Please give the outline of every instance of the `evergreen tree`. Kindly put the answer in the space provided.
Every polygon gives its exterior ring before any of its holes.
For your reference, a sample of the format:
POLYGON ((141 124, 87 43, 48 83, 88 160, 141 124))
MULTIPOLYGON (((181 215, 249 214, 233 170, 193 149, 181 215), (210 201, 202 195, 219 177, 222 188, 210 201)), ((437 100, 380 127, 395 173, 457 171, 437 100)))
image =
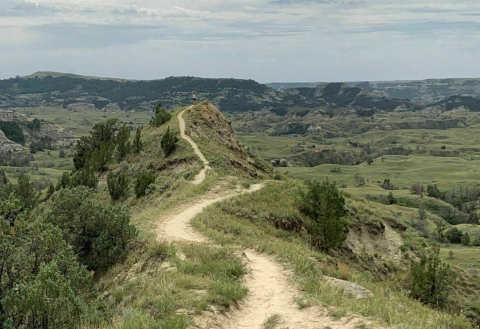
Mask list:
POLYGON ((428 185, 427 188, 427 194, 430 198, 431 197, 439 199, 443 199, 443 194, 438 188, 436 184, 434 185, 428 185))
POLYGON ((456 277, 455 273, 450 268, 448 264, 443 264, 439 256, 440 248, 438 245, 434 245, 429 255, 422 257, 420 261, 414 264, 411 268, 411 296, 427 304, 435 306, 443 306, 447 301, 450 288, 456 277))
POLYGON ((461 239, 461 243, 465 246, 469 246, 471 242, 470 237, 467 231, 466 233, 464 233, 461 239))
POLYGON ((72 187, 85 186, 93 189, 97 187, 98 183, 98 178, 95 172, 92 167, 89 165, 82 169, 74 172, 71 175, 70 187, 72 187))
POLYGON ((461 243, 461 242, 463 235, 462 231, 455 227, 453 227, 447 231, 445 237, 452 243, 461 243))
POLYGON ((175 150, 178 139, 176 135, 170 131, 169 127, 167 127, 167 129, 161 141, 161 146, 164 152, 167 156, 170 154, 175 150))
POLYGON ((126 156, 130 151, 131 146, 130 139, 130 131, 126 125, 124 125, 119 131, 117 135, 117 137, 116 158, 117 162, 121 162, 126 156))
POLYGON ((59 157, 61 158, 65 158, 66 154, 64 150, 63 149, 59 151, 59 157))
POLYGON ((103 172, 107 170, 107 164, 111 161, 113 153, 115 146, 114 144, 108 144, 105 142, 101 142, 98 148, 94 150, 91 154, 90 158, 90 162, 94 170, 98 172, 103 172))
POLYGON ((467 222, 467 223, 475 225, 479 225, 479 221, 478 216, 476 212, 472 212, 468 215, 467 222))
POLYGON ((155 177, 152 173, 148 172, 143 172, 138 175, 136 179, 134 188, 136 197, 139 198, 145 195, 146 191, 150 184, 153 184, 155 181, 155 177))
POLYGON ((155 113, 150 122, 151 127, 158 127, 167 122, 171 119, 172 116, 170 112, 169 112, 164 108, 163 108, 161 103, 159 103, 155 109, 155 113))
POLYGON ((49 187, 47 191, 47 199, 49 199, 53 194, 54 192, 55 194, 55 187, 53 183, 50 183, 49 187))
POLYGON ((138 154, 139 153, 143 150, 143 143, 141 139, 141 134, 142 128, 137 128, 135 136, 133 143, 133 148, 134 152, 138 154))
POLYGON ((22 175, 18 178, 18 182, 15 188, 15 195, 22 201, 24 208, 30 210, 34 208, 37 204, 40 196, 40 193, 36 191, 34 187, 34 183, 30 181, 30 177, 26 175, 22 175))
POLYGON ((330 183, 328 180, 321 183, 316 181, 311 182, 307 182, 307 191, 301 191, 302 205, 301 210, 312 220, 307 229, 312 236, 314 245, 325 251, 340 246, 346 238, 345 229, 348 223, 344 220, 345 208, 345 200, 341 191, 338 190, 335 183, 330 183))
POLYGON ((118 119, 111 119, 102 123, 96 124, 88 136, 82 136, 76 145, 75 150, 76 150, 73 161, 76 169, 78 170, 83 168, 89 163, 91 163, 95 171, 106 171, 106 164, 108 164, 112 158, 116 142, 118 129, 118 119))
POLYGON ((17 206, 23 202, 11 196, 7 199, 0 200, 0 317, 0 328, 22 328, 63 329, 75 327, 81 320, 82 313, 86 310, 88 301, 91 297, 89 291, 92 286, 91 274, 78 263, 76 256, 73 252, 71 246, 65 243, 60 229, 46 222, 41 218, 34 220, 28 218, 27 214, 18 211, 17 206))
POLYGON ((117 200, 123 197, 127 196, 128 192, 129 179, 127 174, 123 172, 113 173, 115 172, 109 172, 107 179, 107 184, 110 196, 111 196, 112 200, 117 200))
POLYGON ((106 206, 96 202, 95 196, 89 188, 81 186, 71 189, 63 189, 54 194, 51 199, 51 207, 46 216, 46 220, 62 230, 65 241, 72 246, 74 251, 78 256, 81 263, 94 270, 105 269, 114 264, 125 251, 128 242, 136 236, 136 229, 130 223, 130 215, 128 209, 123 206, 106 206))
POLYGON ((8 184, 8 180, 6 174, 4 170, 0 170, 0 186, 2 185, 6 186, 8 184))
POLYGON ((392 192, 390 192, 388 196, 388 201, 390 205, 398 203, 397 202, 397 201, 392 192))

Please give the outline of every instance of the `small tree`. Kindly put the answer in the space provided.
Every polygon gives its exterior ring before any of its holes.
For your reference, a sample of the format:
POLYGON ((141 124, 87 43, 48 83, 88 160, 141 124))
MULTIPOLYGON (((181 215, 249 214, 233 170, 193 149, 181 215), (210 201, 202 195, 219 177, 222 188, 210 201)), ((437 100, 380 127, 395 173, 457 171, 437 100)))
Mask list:
POLYGON ((368 156, 367 161, 368 165, 371 165, 374 161, 372 157, 370 156, 368 156))
POLYGON ((436 184, 434 185, 428 185, 427 188, 427 195, 434 198, 441 199, 443 198, 443 194, 439 189, 436 184))
POLYGON ((307 191, 301 191, 302 205, 302 211, 310 217, 311 221, 307 229, 311 235, 313 244, 323 250, 327 251, 330 249, 340 246, 346 238, 345 229, 347 224, 343 217, 345 213, 345 200, 341 191, 338 190, 335 183, 330 183, 328 180, 321 183, 315 181, 311 182, 307 182, 307 191))
POLYGON ((469 246, 471 242, 470 237, 467 231, 466 233, 464 233, 461 239, 461 243, 465 246, 469 246))
POLYGON ((365 178, 358 172, 356 172, 354 176, 355 186, 358 187, 365 185, 365 178))
POLYGON ((76 171, 71 174, 71 178, 70 187, 86 186, 87 187, 92 188, 92 189, 97 187, 98 183, 98 178, 91 166, 87 165, 87 166, 81 169, 76 171))
POLYGON ((0 170, 0 185, 5 185, 5 187, 8 183, 8 180, 6 174, 4 170, 0 170))
POLYGON ((397 201, 392 192, 390 192, 388 196, 388 201, 390 205, 396 204, 397 202, 397 201))
POLYGON ((111 161, 113 153, 115 146, 114 144, 108 144, 104 142, 101 142, 99 148, 92 151, 90 160, 91 164, 92 165, 94 170, 97 171, 103 172, 107 170, 107 164, 111 161))
POLYGON ((130 131, 126 125, 124 125, 119 131, 117 135, 117 137, 116 158, 117 162, 121 162, 126 156, 130 151, 131 146, 130 139, 130 131))
POLYGON ((133 143, 133 151, 138 154, 139 153, 143 150, 143 143, 141 139, 141 134, 142 128, 137 128, 135 136, 133 143))
POLYGON ((478 247, 480 246, 480 234, 477 234, 473 240, 473 241, 472 245, 478 247))
POLYGON ((434 245, 428 255, 422 257, 420 261, 411 266, 411 296, 423 302, 423 303, 435 306, 443 306, 447 300, 452 283, 455 281, 456 277, 455 273, 450 268, 448 264, 443 264, 439 256, 440 248, 438 245, 434 245))
MULTIPOLYGON (((14 228, 4 218, 5 214, 0 214, 0 230, 1 234, 0 243, 1 256, 0 277, 0 328, 40 328, 44 329, 73 328, 81 322, 82 315, 88 308, 88 301, 92 298, 88 291, 93 291, 91 281, 91 275, 78 261, 70 246, 66 243, 59 228, 46 223, 42 219, 28 220, 20 216, 16 218, 14 228)), ((0 201, 0 208, 3 201, 0 201)))
POLYGON ((424 191, 424 187, 422 185, 418 184, 413 184, 410 189, 410 192, 413 194, 418 195, 422 195, 424 191))
POLYGON ((15 187, 15 195, 22 201, 24 208, 30 210, 34 208, 37 204, 40 196, 40 192, 36 192, 34 187, 34 183, 30 181, 30 177, 25 175, 21 175, 18 179, 18 183, 15 187))
POLYGON ((420 204, 419 208, 418 209, 418 216, 420 220, 424 220, 427 219, 427 211, 425 210, 425 206, 422 204, 424 203, 420 204))
POLYGON ((107 182, 109 193, 112 199, 113 200, 117 200, 123 197, 127 196, 128 192, 129 179, 126 173, 122 172, 116 173, 110 172, 107 177, 107 182))
POLYGON ((169 128, 170 127, 168 127, 161 141, 161 146, 164 152, 167 156, 173 152, 175 150, 178 139, 176 135, 172 132, 171 133, 169 128))
POLYGON ((51 182, 47 191, 46 197, 47 197, 48 200, 55 192, 55 187, 53 183, 54 182, 51 182))
POLYGON ((136 179, 134 188, 136 197, 139 198, 145 195, 146 191, 150 184, 153 184, 155 181, 155 177, 152 173, 148 172, 143 172, 138 175, 136 179))
POLYGON ((64 150, 63 149, 59 151, 59 157, 61 158, 65 158, 66 156, 66 154, 64 150))
POLYGON ((169 112, 164 108, 163 108, 161 103, 159 103, 155 109, 155 113, 150 122, 151 127, 158 127, 167 122, 171 119, 172 116, 170 112, 169 112))
POLYGON ((72 189, 63 189, 52 196, 50 208, 46 215, 46 220, 62 230, 64 240, 72 246, 80 261, 90 269, 96 270, 107 268, 116 262, 126 249, 128 242, 136 236, 136 229, 130 223, 130 215, 128 209, 123 206, 106 206, 98 203, 91 189, 82 186, 72 189))
POLYGON ((478 216, 476 212, 472 212, 468 215, 467 222, 467 223, 475 225, 479 225, 479 220, 478 216))
POLYGON ((454 227, 447 231, 445 236, 449 242, 450 241, 452 243, 461 243, 463 235, 462 231, 455 227, 454 227))

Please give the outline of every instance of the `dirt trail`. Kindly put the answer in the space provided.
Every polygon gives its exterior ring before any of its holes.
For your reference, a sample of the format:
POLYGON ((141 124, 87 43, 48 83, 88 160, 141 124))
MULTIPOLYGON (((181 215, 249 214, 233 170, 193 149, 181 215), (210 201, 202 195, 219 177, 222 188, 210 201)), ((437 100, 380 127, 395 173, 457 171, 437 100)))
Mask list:
MULTIPOLYGON (((265 321, 273 315, 281 316, 277 329, 315 329, 320 328, 353 329, 358 322, 353 320, 333 321, 325 312, 315 307, 300 310, 294 300, 298 293, 289 282, 287 273, 273 258, 251 251, 246 251, 245 256, 251 271, 244 281, 249 290, 249 294, 239 311, 231 311, 227 316, 219 315, 198 319, 196 328, 247 329, 262 329, 265 321)), ((262 188, 263 184, 252 185, 249 190, 242 190, 223 195, 214 194, 167 217, 159 220, 159 226, 157 230, 157 236, 158 240, 204 242, 209 243, 201 234, 195 232, 190 226, 190 221, 206 207, 215 203, 241 194, 253 192, 262 188)), ((190 143, 204 164, 205 168, 195 179, 194 184, 200 184, 205 177, 205 170, 210 168, 207 161, 195 143, 185 133, 185 122, 182 117, 184 111, 177 116, 180 123, 181 137, 190 143)))
POLYGON ((183 117, 184 112, 192 108, 194 106, 191 106, 184 110, 178 114, 177 118, 179 122, 181 138, 189 142, 193 149, 195 153, 201 160, 203 162, 204 168, 197 174, 192 182, 193 184, 198 185, 203 182, 206 176, 206 171, 211 169, 208 161, 205 157, 200 150, 198 146, 190 137, 185 134, 185 130, 186 126, 183 117))
POLYGON ((358 323, 358 321, 345 319, 338 321, 332 320, 328 315, 326 310, 323 311, 316 307, 311 307, 300 309, 295 302, 295 299, 301 296, 289 281, 284 269, 273 259, 267 256, 256 253, 252 251, 246 251, 245 253, 251 272, 246 280, 246 284, 249 290, 249 294, 244 306, 239 310, 214 327, 225 329, 260 329, 264 328, 263 324, 270 317, 277 315, 281 317, 275 329, 317 329, 324 328, 353 329, 358 323))
POLYGON ((157 235, 158 239, 162 239, 178 241, 206 242, 206 239, 201 234, 197 233, 191 228, 190 223, 195 216, 203 211, 203 209, 213 204, 232 197, 246 193, 250 193, 258 190, 262 188, 264 184, 251 185, 250 189, 230 193, 222 196, 218 196, 211 198, 204 199, 197 203, 190 205, 185 209, 181 210, 181 212, 172 215, 166 218, 159 226, 157 230, 157 235))

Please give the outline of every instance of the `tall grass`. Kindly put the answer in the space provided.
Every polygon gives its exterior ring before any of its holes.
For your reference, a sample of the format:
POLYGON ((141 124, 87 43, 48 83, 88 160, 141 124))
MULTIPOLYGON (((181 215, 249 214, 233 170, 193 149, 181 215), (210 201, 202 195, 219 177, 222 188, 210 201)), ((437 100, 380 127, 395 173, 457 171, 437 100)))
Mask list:
POLYGON ((408 297, 398 289, 398 282, 375 282, 367 275, 349 270, 343 269, 338 273, 326 273, 330 275, 348 277, 352 281, 358 283, 374 293, 374 298, 358 300, 348 298, 341 292, 326 284, 322 277, 329 269, 326 263, 328 256, 311 249, 303 238, 278 229, 258 216, 258 211, 266 211, 265 201, 271 199, 270 208, 274 208, 276 212, 289 211, 289 202, 285 200, 286 205, 280 202, 275 203, 279 196, 285 194, 285 189, 295 188, 287 183, 271 182, 262 190, 249 195, 244 195, 232 200, 227 200, 218 205, 213 205, 193 220, 194 227, 219 244, 226 245, 239 244, 246 248, 252 248, 258 251, 275 255, 278 261, 287 265, 292 269, 301 288, 320 305, 329 306, 334 306, 343 311, 357 313, 373 318, 383 324, 397 328, 452 329, 469 329, 474 327, 463 315, 453 315, 438 310, 434 310, 408 297), (245 209, 244 214, 250 211, 251 216, 247 218, 236 212, 240 208, 245 209), (261 220, 251 220, 256 215, 261 220))

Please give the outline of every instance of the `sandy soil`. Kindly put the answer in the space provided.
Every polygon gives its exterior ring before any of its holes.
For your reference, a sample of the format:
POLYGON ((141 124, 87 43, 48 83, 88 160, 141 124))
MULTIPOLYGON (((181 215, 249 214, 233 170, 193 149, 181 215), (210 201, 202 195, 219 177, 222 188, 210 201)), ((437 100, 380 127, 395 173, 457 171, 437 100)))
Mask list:
POLYGON ((203 162, 204 168, 197 174, 192 182, 193 184, 198 185, 203 182, 206 176, 206 171, 211 169, 208 161, 205 157, 200 150, 198 146, 190 137, 185 134, 185 128, 186 126, 183 117, 184 112, 192 108, 192 106, 183 111, 178 114, 177 118, 179 122, 181 138, 189 142, 193 149, 195 153, 200 159, 203 162))

